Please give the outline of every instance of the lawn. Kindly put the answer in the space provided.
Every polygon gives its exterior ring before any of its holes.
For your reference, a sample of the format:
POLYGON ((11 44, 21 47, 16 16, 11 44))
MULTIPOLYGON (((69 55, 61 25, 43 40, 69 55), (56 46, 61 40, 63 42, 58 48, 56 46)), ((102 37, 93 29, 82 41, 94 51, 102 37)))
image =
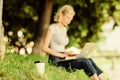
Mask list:
POLYGON ((47 58, 48 57, 43 57, 35 55, 29 55, 25 57, 21 55, 17 54, 7 54, 4 60, 2 61, 0 61, 0 80, 89 80, 89 79, 83 71, 84 70, 78 70, 74 72, 70 72, 72 73, 66 71, 64 68, 60 67, 56 67, 49 64, 48 65, 47 58), (36 70, 35 66, 34 61, 36 61, 39 60, 44 61, 46 65, 45 68, 46 66, 45 74, 43 75, 39 75, 37 71, 36 70))

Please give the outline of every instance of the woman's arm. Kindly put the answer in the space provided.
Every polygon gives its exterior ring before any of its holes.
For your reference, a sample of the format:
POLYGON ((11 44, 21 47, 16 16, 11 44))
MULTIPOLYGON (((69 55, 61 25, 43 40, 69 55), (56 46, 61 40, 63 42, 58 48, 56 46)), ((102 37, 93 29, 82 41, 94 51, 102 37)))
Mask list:
POLYGON ((55 51, 49 48, 50 41, 53 34, 52 33, 50 30, 48 30, 46 35, 45 36, 44 41, 43 39, 43 44, 42 48, 43 52, 45 52, 51 55, 63 58, 67 56, 67 54, 62 54, 55 51))

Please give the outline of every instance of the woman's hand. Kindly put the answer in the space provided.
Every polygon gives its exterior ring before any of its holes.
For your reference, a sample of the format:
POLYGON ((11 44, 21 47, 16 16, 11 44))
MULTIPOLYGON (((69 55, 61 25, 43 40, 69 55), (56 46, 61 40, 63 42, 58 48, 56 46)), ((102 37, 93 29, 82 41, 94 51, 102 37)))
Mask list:
POLYGON ((64 54, 67 54, 65 55, 70 57, 71 56, 76 56, 78 54, 76 54, 71 51, 67 52, 64 52, 64 54))
POLYGON ((76 54, 71 51, 67 52, 64 52, 64 54, 61 54, 61 58, 69 57, 73 57, 77 55, 78 54, 76 54))

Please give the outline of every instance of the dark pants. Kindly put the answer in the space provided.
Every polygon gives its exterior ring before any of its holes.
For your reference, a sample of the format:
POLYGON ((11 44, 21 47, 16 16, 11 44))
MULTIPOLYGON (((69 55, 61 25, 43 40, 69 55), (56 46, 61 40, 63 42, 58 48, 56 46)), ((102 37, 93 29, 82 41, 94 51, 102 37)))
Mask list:
POLYGON ((50 56, 50 60, 54 65, 58 66, 62 66, 63 67, 68 71, 73 70, 73 71, 77 69, 83 69, 88 76, 90 77, 91 76, 95 73, 98 75, 102 73, 102 70, 100 70, 93 60, 90 58, 80 58, 72 60, 63 61, 59 62, 56 62, 60 59, 61 59, 63 58, 53 57, 55 56, 50 56))

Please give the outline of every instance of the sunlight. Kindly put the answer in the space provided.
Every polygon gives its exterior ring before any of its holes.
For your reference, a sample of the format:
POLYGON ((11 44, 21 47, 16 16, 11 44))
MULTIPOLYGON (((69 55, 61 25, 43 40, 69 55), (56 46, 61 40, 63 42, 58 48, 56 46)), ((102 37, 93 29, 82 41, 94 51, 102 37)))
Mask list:
POLYGON ((17 33, 18 37, 23 37, 24 35, 22 30, 19 30, 17 33))
POLYGON ((100 50, 105 51, 110 51, 120 53, 120 42, 119 44, 120 38, 120 26, 115 26, 115 28, 113 29, 115 22, 110 16, 110 20, 108 22, 104 23, 102 27, 103 33, 102 33, 105 38, 105 40, 100 42, 99 41, 99 46, 100 50))

